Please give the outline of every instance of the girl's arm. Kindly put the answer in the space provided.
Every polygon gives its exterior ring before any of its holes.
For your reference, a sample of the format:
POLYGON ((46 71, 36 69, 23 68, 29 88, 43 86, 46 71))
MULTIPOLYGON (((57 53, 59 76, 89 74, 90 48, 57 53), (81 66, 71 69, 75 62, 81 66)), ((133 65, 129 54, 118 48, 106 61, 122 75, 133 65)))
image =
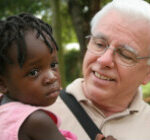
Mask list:
POLYGON ((19 140, 65 140, 65 139, 61 134, 57 128, 57 127, 51 119, 45 112, 41 111, 37 111, 33 113, 26 119, 26 120, 21 127, 19 133, 19 140))

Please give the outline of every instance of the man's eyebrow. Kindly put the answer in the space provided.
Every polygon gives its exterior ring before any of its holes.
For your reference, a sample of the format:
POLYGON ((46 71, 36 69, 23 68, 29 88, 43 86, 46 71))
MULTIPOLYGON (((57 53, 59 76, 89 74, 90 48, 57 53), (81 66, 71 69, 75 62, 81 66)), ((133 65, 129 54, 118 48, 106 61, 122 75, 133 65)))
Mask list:
POLYGON ((138 50, 136 50, 132 47, 128 45, 120 45, 122 46, 127 50, 137 55, 138 54, 137 51, 138 50))
POLYGON ((108 37, 102 33, 98 32, 100 33, 94 35, 93 33, 93 37, 102 39, 107 41, 108 39, 108 37))

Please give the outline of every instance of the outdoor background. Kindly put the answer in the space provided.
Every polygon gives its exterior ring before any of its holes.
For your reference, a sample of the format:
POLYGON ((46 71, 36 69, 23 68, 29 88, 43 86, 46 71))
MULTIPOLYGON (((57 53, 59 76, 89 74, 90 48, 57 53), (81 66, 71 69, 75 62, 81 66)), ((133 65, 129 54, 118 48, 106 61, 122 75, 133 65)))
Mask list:
MULTIPOLYGON (((78 77, 82 77, 82 62, 86 49, 86 41, 85 36, 89 35, 90 33, 90 21, 94 14, 103 7, 106 3, 112 1, 110 0, 0 0, 0 19, 4 19, 9 16, 12 15, 24 12, 29 12, 42 19, 53 27, 53 33, 57 43, 59 47, 59 54, 58 52, 59 60, 59 64, 62 82, 62 87, 64 87, 72 81, 78 77)), ((144 99, 148 102, 150 102, 150 83, 145 86, 143 86, 143 94, 144 99)), ((150 4, 150 0, 146 0, 149 2, 150 4)))

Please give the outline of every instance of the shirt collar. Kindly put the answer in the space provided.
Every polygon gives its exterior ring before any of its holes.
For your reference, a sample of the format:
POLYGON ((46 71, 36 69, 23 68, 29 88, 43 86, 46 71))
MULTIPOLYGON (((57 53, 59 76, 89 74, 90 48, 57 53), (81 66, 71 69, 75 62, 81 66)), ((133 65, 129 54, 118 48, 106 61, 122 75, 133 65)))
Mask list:
MULTIPOLYGON (((66 91, 73 95, 77 100, 77 101, 82 102, 87 102, 91 104, 91 101, 87 98, 85 97, 83 91, 82 87, 82 83, 84 80, 83 78, 79 78, 77 79, 71 83, 71 84, 67 86, 66 91)), ((135 95, 131 103, 127 109, 125 111, 133 113, 131 112, 137 112, 141 109, 142 97, 143 99, 142 95, 142 91, 141 87, 139 87, 136 94, 135 95)))

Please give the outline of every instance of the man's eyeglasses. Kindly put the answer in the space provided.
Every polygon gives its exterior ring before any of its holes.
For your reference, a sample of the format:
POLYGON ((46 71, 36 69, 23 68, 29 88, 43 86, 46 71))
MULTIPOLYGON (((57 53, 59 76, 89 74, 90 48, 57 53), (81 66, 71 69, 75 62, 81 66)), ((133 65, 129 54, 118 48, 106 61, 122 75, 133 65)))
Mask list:
POLYGON ((88 46, 88 50, 92 52, 97 55, 103 55, 107 50, 108 49, 113 49, 113 52, 115 56, 116 63, 118 63, 124 66, 125 66, 129 67, 134 65, 139 62, 137 61, 141 59, 146 59, 150 58, 150 56, 143 56, 145 57, 138 56, 136 55, 135 50, 132 50, 134 49, 128 46, 121 46, 114 49, 109 47, 109 46, 106 40, 102 39, 104 38, 94 37, 93 35, 89 35, 87 36, 86 37, 86 38, 90 38, 91 40, 90 39, 91 43, 88 46))

